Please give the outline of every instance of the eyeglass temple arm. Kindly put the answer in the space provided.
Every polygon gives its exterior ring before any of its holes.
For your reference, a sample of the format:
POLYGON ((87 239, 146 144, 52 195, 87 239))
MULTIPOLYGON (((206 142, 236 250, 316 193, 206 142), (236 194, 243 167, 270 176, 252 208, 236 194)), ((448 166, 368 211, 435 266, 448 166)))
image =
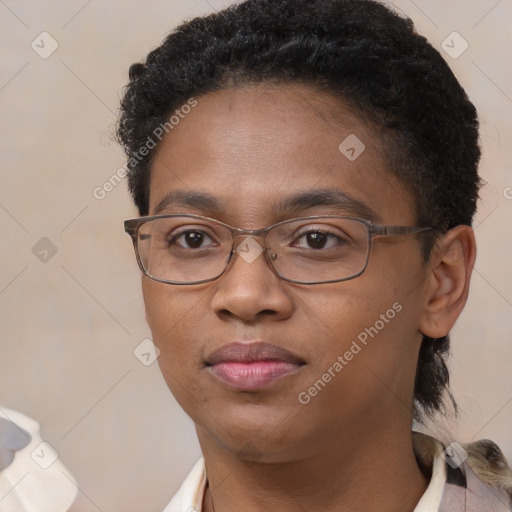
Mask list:
POLYGON ((391 236, 411 234, 414 234, 433 229, 430 227, 422 227, 400 226, 371 226, 370 231, 370 235, 391 236))
POLYGON ((135 224, 129 220, 125 220, 124 223, 124 231, 132 237, 136 234, 137 229, 137 225, 133 225, 135 224))

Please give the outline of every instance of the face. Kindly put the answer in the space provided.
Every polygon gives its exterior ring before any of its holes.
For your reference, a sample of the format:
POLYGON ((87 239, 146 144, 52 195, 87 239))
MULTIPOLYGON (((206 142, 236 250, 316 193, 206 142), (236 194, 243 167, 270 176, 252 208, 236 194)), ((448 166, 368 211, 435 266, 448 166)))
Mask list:
MULTIPOLYGON (((250 264, 236 253, 226 272, 218 280, 196 285, 169 285, 142 277, 147 320, 161 354, 158 360, 163 376, 174 396, 196 425, 201 445, 212 443, 240 453, 249 444, 261 460, 286 461, 329 450, 340 435, 370 437, 372 429, 391 427, 398 418, 410 417, 415 370, 421 338, 418 326, 422 305, 422 285, 426 271, 421 261, 418 236, 375 238, 367 268, 361 276, 344 282, 304 285, 284 281, 272 271, 262 254, 250 264), (255 340, 274 345, 294 357, 271 368, 263 362, 237 387, 229 377, 240 376, 242 363, 225 362, 216 367, 213 354, 224 349, 226 359, 255 340), (262 384, 257 375, 272 375, 262 384), (233 341, 240 344, 226 349, 233 341)), ((374 224, 415 226, 414 203, 409 192, 390 174, 382 143, 369 125, 349 110, 340 99, 305 85, 257 85, 211 93, 197 98, 197 105, 162 141, 152 167, 149 214, 190 213, 212 217, 233 226, 256 230, 290 218, 312 215, 364 215, 352 206, 311 204, 294 210, 276 210, 273 205, 289 196, 329 189, 335 190, 365 205, 374 224), (215 197, 218 207, 163 201, 169 193, 176 191, 202 193, 215 197), (349 135, 357 135, 365 150, 356 158, 338 148, 349 135)))

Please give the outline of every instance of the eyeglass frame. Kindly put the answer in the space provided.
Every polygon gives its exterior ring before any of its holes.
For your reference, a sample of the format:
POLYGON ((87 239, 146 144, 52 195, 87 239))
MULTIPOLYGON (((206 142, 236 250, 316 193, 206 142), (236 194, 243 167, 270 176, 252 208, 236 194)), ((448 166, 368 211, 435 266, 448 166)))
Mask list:
POLYGON ((375 225, 369 220, 356 217, 337 215, 321 215, 298 217, 281 221, 265 228, 251 230, 232 226, 216 219, 195 214, 165 214, 125 219, 124 224, 125 232, 131 237, 138 265, 145 276, 155 281, 166 284, 181 285, 187 285, 200 284, 213 281, 222 276, 228 268, 235 252, 235 233, 237 238, 241 236, 263 237, 265 259, 273 272, 285 281, 305 285, 324 284, 351 280, 361 275, 367 268, 372 247, 374 236, 397 236, 422 233, 434 229, 430 227, 405 226, 387 225, 375 225), (361 271, 350 277, 332 280, 306 283, 300 281, 289 279, 281 275, 270 260, 269 249, 266 244, 266 239, 269 232, 277 226, 299 220, 319 219, 320 218, 339 218, 357 221, 365 225, 367 232, 367 252, 364 266, 361 271), (210 221, 229 229, 232 240, 232 247, 224 270, 215 277, 199 281, 185 282, 177 282, 157 278, 149 274, 142 263, 138 246, 138 232, 141 226, 149 222, 164 218, 173 218, 175 217, 186 217, 210 221))

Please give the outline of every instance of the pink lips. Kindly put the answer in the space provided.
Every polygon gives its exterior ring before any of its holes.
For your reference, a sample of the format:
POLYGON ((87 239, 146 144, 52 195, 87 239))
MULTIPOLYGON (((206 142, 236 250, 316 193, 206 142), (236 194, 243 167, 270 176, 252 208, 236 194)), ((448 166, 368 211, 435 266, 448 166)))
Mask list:
POLYGON ((244 343, 236 342, 223 346, 208 357, 206 363, 216 377, 233 389, 243 391, 255 391, 263 388, 273 382, 297 371, 305 362, 282 347, 259 341, 258 342, 244 343))

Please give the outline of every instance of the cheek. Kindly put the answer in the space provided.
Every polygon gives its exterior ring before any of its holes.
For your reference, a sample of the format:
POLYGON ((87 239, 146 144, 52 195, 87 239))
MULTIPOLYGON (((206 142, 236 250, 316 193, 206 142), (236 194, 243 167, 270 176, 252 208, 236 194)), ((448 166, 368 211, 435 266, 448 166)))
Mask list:
POLYGON ((175 287, 143 278, 142 288, 146 312, 146 319, 152 334, 153 341, 160 351, 158 362, 163 377, 172 394, 183 409, 194 416, 194 411, 200 399, 204 392, 195 378, 199 369, 198 349, 197 342, 199 338, 195 333, 195 328, 199 332, 201 328, 201 307, 205 298, 205 293, 195 294, 185 292, 175 287))
POLYGON ((146 315, 146 320, 153 336, 153 341, 160 351, 159 363, 174 372, 184 368, 184 362, 189 360, 193 355, 195 335, 194 329, 200 329, 201 307, 205 298, 205 293, 187 293, 172 286, 153 281, 143 277, 142 286, 146 315))
POLYGON ((362 289, 349 291, 339 288, 337 293, 325 294, 322 300, 315 303, 315 316, 322 318, 324 328, 312 342, 316 345, 310 367, 300 392, 300 404, 308 403, 306 410, 311 411, 326 424, 336 425, 343 417, 349 422, 366 418, 370 409, 376 414, 391 406, 398 397, 404 404, 409 402, 409 382, 413 382, 418 344, 409 333, 411 325, 404 305, 395 300, 397 293, 394 289, 387 293, 363 293, 362 289))
MULTIPOLYGON (((303 302, 311 308, 313 316, 319 319, 319 324, 325 327, 325 339, 338 340, 334 348, 343 348, 367 329, 377 324, 379 331, 383 329, 382 321, 387 327, 397 316, 397 309, 401 309, 401 304, 395 304, 403 294, 400 289, 383 276, 372 276, 368 274, 364 274, 353 280, 339 283, 329 288, 315 290, 311 296, 303 295, 303 302)), ((364 340, 364 333, 360 338, 364 340)))
POLYGON ((360 382, 363 377, 357 370, 354 374, 353 368, 372 370, 390 378, 394 372, 398 372, 405 365, 409 367, 414 364, 418 341, 417 321, 419 309, 418 291, 413 291, 412 281, 416 278, 410 280, 404 279, 404 275, 415 274, 402 266, 399 272, 393 265, 387 265, 388 272, 366 272, 354 280, 315 290, 315 300, 305 294, 300 301, 310 308, 309 319, 316 319, 318 336, 317 341, 311 340, 316 347, 316 354, 321 356, 312 359, 316 361, 313 370, 319 376, 337 362, 343 366, 344 374, 351 374, 351 378, 360 382))

